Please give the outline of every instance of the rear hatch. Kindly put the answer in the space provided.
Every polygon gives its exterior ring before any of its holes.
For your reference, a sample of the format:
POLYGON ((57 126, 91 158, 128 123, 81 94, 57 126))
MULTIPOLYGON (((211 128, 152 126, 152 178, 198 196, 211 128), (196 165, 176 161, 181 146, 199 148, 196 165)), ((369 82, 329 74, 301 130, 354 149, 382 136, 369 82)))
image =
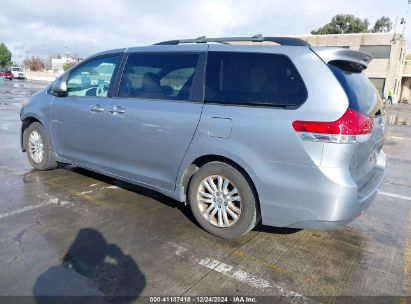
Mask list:
POLYGON ((385 113, 383 103, 377 90, 368 78, 363 72, 372 58, 369 54, 356 51, 344 49, 326 48, 312 48, 316 54, 326 62, 340 83, 347 95, 350 109, 363 114, 369 117, 373 120, 372 131, 369 137, 365 140, 356 142, 350 166, 350 170, 352 177, 360 189, 370 180, 375 171, 377 164, 378 158, 384 142, 384 115, 385 113))

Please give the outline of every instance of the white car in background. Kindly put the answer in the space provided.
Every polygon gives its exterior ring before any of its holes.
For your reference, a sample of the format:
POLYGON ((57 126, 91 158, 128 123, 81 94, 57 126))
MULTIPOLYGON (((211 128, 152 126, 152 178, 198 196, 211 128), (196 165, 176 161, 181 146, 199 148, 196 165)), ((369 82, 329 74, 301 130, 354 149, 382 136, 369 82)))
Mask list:
POLYGON ((25 74, 22 68, 20 67, 11 67, 10 69, 13 75, 13 78, 18 79, 26 79, 25 74))

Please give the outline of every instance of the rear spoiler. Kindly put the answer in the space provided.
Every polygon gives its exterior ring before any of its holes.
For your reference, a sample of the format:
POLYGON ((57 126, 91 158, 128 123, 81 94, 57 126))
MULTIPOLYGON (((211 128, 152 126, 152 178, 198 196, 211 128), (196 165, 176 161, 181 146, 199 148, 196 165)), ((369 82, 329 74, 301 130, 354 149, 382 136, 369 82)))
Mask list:
POLYGON ((310 47, 313 52, 322 59, 325 63, 340 62, 345 62, 357 67, 359 71, 361 71, 367 68, 369 63, 372 59, 372 56, 370 54, 354 50, 347 49, 343 48, 333 47, 310 47))

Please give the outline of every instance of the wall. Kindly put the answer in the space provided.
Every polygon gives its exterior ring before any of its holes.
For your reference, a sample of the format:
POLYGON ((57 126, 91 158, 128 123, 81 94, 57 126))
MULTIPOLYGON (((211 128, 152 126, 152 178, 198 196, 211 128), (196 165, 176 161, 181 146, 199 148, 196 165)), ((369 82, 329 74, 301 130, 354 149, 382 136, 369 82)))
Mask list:
POLYGON ((407 99, 409 104, 411 104, 411 77, 404 77, 402 81, 402 90, 401 94, 400 99, 405 98, 407 99))
POLYGON ((361 33, 357 34, 329 35, 321 35, 299 36, 312 45, 317 46, 349 46, 350 49, 359 50, 361 45, 391 45, 390 59, 373 59, 364 73, 371 78, 386 78, 385 84, 384 95, 387 96, 388 89, 396 87, 396 90, 394 96, 394 102, 398 101, 401 91, 401 87, 400 85, 406 50, 405 47, 405 40, 402 38, 393 43, 393 33, 361 33))
POLYGON ((26 78, 29 80, 36 80, 49 81, 49 82, 53 81, 63 73, 53 72, 49 72, 45 71, 39 72, 29 71, 25 71, 26 78))

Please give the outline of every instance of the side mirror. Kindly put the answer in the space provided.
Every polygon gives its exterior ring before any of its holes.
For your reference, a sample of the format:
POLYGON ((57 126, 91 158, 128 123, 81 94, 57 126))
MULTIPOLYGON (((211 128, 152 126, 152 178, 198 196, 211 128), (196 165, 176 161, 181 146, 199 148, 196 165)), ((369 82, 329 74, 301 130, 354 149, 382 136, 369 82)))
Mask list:
POLYGON ((61 80, 57 80, 53 82, 52 87, 52 91, 53 95, 61 97, 63 97, 67 95, 67 85, 66 81, 61 80))

